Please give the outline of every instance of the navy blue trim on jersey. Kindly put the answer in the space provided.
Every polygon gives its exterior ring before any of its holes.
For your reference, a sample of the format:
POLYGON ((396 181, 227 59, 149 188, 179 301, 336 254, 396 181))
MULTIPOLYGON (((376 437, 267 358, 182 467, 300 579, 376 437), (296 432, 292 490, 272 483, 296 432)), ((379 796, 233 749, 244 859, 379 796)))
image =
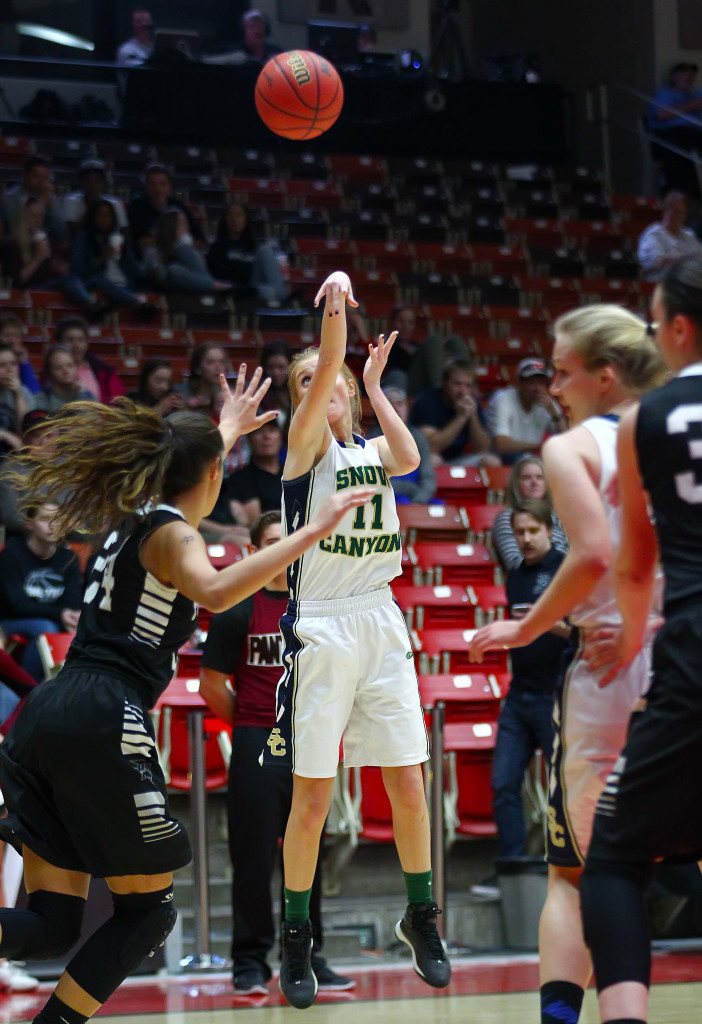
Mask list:
MULTIPOLYGON (((283 512, 285 517, 286 535, 291 536, 300 527, 306 525, 309 519, 309 509, 313 486, 315 471, 313 467, 306 473, 291 480, 283 480, 283 512)), ((288 592, 291 599, 296 598, 298 593, 301 562, 304 555, 288 566, 287 577, 288 592)))
MULTIPOLYGON (((353 443, 363 449, 366 445, 366 439, 360 435, 352 434, 353 443)), ((346 442, 333 438, 340 447, 346 448, 349 446, 346 442)))
POLYGON ((564 739, 566 718, 568 711, 568 702, 567 697, 573 671, 580 658, 584 641, 584 631, 579 631, 579 642, 578 649, 569 665, 562 684, 556 689, 554 707, 554 741, 549 776, 549 802, 547 814, 547 843, 546 860, 550 865, 568 867, 581 867, 584 863, 584 858, 578 844, 573 826, 569 818, 564 770, 566 754, 564 739))
POLYGON ((290 600, 279 624, 284 643, 283 659, 284 673, 279 682, 276 693, 276 725, 271 731, 262 755, 262 763, 264 767, 285 767, 294 771, 294 711, 298 674, 298 657, 304 645, 297 635, 296 628, 298 616, 296 601, 290 600))

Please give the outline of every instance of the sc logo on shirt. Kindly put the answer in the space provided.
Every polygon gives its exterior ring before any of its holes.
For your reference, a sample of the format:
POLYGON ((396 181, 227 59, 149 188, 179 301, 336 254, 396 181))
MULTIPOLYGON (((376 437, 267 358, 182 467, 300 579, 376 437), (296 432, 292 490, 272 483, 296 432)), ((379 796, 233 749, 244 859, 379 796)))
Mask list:
POLYGON ((285 756, 286 752, 286 740, 281 736, 279 728, 273 728, 269 737, 267 743, 272 755, 279 757, 285 756))

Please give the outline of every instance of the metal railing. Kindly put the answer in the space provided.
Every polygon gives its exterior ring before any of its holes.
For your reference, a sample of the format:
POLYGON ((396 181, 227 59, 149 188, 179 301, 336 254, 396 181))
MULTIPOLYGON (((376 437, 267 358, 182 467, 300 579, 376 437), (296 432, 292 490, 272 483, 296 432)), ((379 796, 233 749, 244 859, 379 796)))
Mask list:
POLYGON ((647 116, 651 106, 665 111, 688 122, 691 127, 700 130, 700 147, 702 151, 702 120, 696 118, 658 101, 652 96, 633 88, 616 83, 609 84, 601 83, 586 92, 586 113, 588 122, 599 129, 603 178, 606 188, 612 191, 612 167, 613 133, 617 131, 636 136, 641 144, 642 170, 641 193, 650 194, 655 191, 654 174, 654 162, 651 149, 654 145, 675 155, 691 161, 695 168, 702 192, 702 155, 693 150, 687 150, 666 139, 664 135, 649 128, 647 116))

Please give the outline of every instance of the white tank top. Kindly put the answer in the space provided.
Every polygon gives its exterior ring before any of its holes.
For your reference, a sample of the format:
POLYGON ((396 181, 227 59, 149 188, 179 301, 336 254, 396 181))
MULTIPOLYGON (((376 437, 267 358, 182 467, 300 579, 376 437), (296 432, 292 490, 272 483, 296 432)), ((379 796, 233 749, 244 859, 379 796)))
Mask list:
POLYGON ((291 480, 283 480, 282 518, 284 535, 289 534, 313 519, 333 494, 350 486, 367 485, 378 487, 378 492, 369 503, 347 512, 332 534, 309 549, 287 570, 290 598, 300 601, 320 601, 359 596, 383 587, 401 573, 401 541, 393 487, 383 467, 377 448, 354 434, 354 443, 345 444, 334 439, 318 464, 305 475, 291 480))
MULTIPOLYGON (((621 535, 621 518, 620 509, 611 504, 608 495, 608 490, 617 473, 616 445, 617 439, 618 417, 597 416, 586 419, 581 425, 591 433, 598 447, 601 464, 601 472, 598 490, 604 510, 611 545, 614 553, 618 549, 621 535)), ((569 617, 571 622, 577 626, 588 627, 607 624, 621 624, 622 618, 615 598, 613 582, 613 566, 611 566, 585 600, 573 610, 569 617)))
MULTIPOLYGON (((612 564, 587 598, 571 612, 569 619, 575 626, 588 628, 599 625, 620 625, 622 621, 621 613, 616 601, 614 587, 614 562, 621 538, 621 509, 610 504, 609 489, 618 471, 616 449, 619 417, 610 416, 597 416, 585 420, 582 424, 592 435, 598 447, 601 464, 601 474, 598 490, 603 506, 613 553, 612 564)), ((659 614, 662 607, 663 579, 662 571, 658 568, 656 575, 656 584, 651 615, 659 614)))

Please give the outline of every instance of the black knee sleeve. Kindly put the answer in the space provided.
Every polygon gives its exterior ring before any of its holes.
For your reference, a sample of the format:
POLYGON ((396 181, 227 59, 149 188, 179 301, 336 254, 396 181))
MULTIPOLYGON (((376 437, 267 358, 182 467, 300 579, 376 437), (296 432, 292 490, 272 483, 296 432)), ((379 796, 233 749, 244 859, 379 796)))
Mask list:
POLYGON ((39 890, 29 895, 26 909, 0 909, 0 927, 2 934, 0 942, 0 956, 12 959, 48 960, 63 956, 79 939, 86 900, 82 898, 46 890, 39 890))
POLYGON ((580 892, 584 937, 592 955, 598 993, 616 983, 631 981, 650 986, 651 941, 644 896, 652 874, 652 865, 640 863, 601 862, 589 857, 580 884, 580 892))
POLYGON ((153 955, 157 947, 162 945, 174 927, 177 915, 173 903, 173 887, 156 892, 123 895, 113 894, 114 915, 96 931, 68 964, 67 972, 97 1002, 104 1003, 126 977, 136 969, 147 956, 153 955))

